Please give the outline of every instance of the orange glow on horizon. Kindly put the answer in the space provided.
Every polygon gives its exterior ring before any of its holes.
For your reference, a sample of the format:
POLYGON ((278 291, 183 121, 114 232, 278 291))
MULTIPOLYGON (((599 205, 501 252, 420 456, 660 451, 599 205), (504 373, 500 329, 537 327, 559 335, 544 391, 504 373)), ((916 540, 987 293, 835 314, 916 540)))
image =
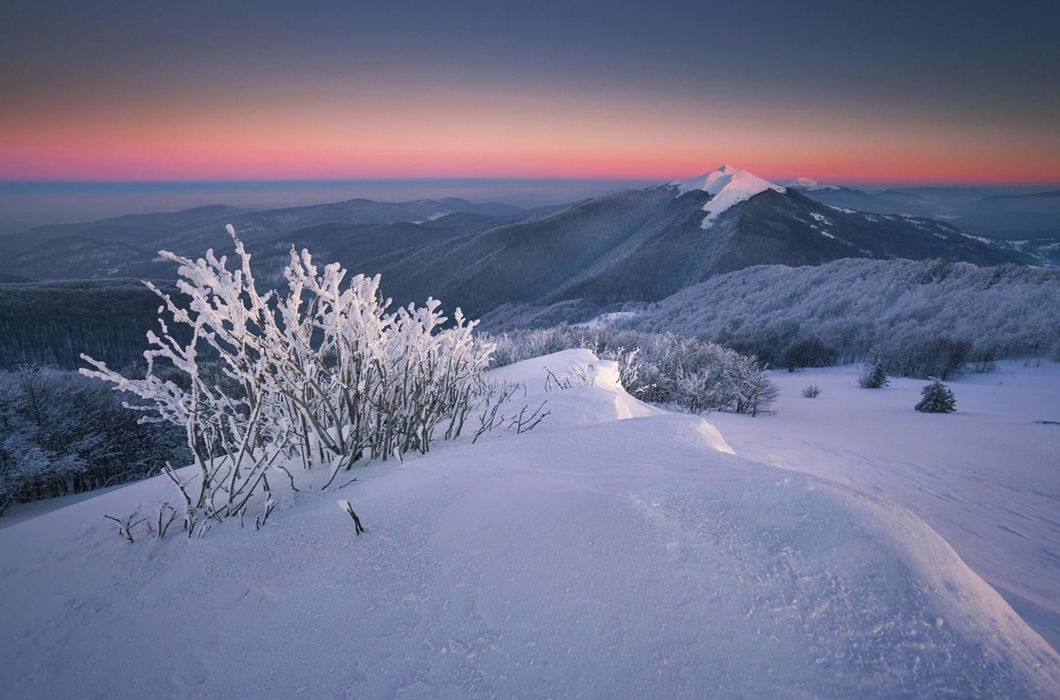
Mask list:
POLYGON ((887 117, 829 116, 693 103, 662 103, 619 96, 590 99, 559 95, 442 94, 438 91, 374 95, 363 99, 306 94, 304 102, 252 96, 237 106, 217 100, 186 104, 152 104, 132 110, 96 105, 73 118, 51 111, 0 114, 0 180, 35 181, 327 180, 399 178, 559 178, 666 180, 696 175, 728 162, 774 180, 802 176, 828 182, 1009 183, 1060 182, 1060 142, 1030 130, 1003 138, 985 127, 929 124, 887 117))

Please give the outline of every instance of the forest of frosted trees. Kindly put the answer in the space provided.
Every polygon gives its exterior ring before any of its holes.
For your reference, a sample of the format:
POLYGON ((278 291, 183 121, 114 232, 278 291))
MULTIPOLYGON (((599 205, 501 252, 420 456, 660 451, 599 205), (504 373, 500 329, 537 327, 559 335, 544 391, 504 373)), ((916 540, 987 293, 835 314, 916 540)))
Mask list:
POLYGON ((757 357, 774 368, 829 365, 880 358, 888 373, 906 376, 942 376, 965 363, 1016 357, 1060 357, 1060 270, 1009 265, 983 268, 969 264, 938 261, 883 261, 848 259, 811 267, 762 266, 718 276, 673 295, 615 324, 647 332, 671 332, 706 339, 757 357))
MULTIPOLYGON (((85 352, 119 367, 143 363, 143 340, 146 332, 155 326, 159 298, 138 280, 87 280, 83 281, 0 284, 0 369, 14 369, 24 365, 43 366, 72 370, 82 366, 80 355, 85 352)), ((176 294, 171 284, 158 282, 156 286, 176 294)))
POLYGON ((190 459, 181 431, 173 426, 140 424, 136 413, 123 407, 121 397, 104 384, 69 371, 33 368, 0 373, 0 516, 14 503, 79 493, 143 478, 154 473, 167 461, 182 464, 190 459))

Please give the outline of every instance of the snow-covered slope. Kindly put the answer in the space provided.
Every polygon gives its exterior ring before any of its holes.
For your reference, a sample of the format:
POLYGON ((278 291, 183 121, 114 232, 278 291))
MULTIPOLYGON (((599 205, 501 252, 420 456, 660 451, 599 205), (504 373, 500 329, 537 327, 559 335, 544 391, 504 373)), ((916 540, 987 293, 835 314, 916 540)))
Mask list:
POLYGON ((1060 362, 1027 367, 1021 361, 1000 362, 997 371, 946 380, 958 399, 955 415, 930 416, 913 412, 925 380, 893 378, 889 387, 869 391, 856 386, 861 367, 841 367, 772 373, 780 392, 777 414, 748 422, 724 413, 711 417, 740 455, 781 467, 807 472, 906 505, 941 535, 975 571, 995 587, 1055 649, 1060 649, 1060 495, 1060 426, 1047 421, 1060 421, 1060 362), (801 398, 801 390, 812 383, 822 390, 814 401, 801 398))
POLYGON ((747 171, 728 165, 724 165, 717 169, 693 179, 671 183, 683 194, 697 189, 709 193, 712 197, 702 208, 708 215, 703 219, 702 227, 707 228, 724 212, 734 206, 760 193, 770 189, 780 192, 786 192, 784 187, 765 180, 747 171))
POLYGON ((161 480, 137 483, 0 530, 0 694, 9 697, 490 697, 808 697, 980 696, 1045 697, 1060 693, 1060 659, 934 532, 906 510, 822 481, 735 457, 711 425, 699 417, 667 414, 637 402, 618 386, 616 366, 577 350, 513 366, 503 374, 528 383, 516 400, 534 404, 546 399, 553 412, 535 431, 443 446, 424 458, 363 468, 359 481, 336 493, 298 493, 256 534, 229 522, 200 540, 121 542, 100 517, 169 495, 161 480), (565 391, 544 392, 544 368, 588 380, 565 391), (348 497, 369 531, 358 538, 349 518, 334 503, 348 497))

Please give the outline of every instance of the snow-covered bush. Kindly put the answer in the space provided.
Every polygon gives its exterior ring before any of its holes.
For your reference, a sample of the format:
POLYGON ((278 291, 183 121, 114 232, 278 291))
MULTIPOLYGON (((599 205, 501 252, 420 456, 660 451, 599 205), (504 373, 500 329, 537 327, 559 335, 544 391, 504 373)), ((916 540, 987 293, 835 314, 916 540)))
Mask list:
POLYGON ((574 362, 564 371, 558 374, 546 367, 545 392, 570 389, 576 387, 583 387, 592 386, 595 380, 594 373, 594 367, 591 363, 574 362))
POLYGON ((890 383, 882 364, 879 360, 871 363, 866 364, 858 380, 859 387, 873 389, 886 387, 890 383))
POLYGON ((674 406, 688 412, 727 411, 754 415, 769 411, 778 394, 758 360, 714 344, 674 334, 654 334, 612 329, 590 329, 559 326, 551 328, 513 331, 489 338, 496 346, 494 361, 498 366, 538 356, 543 353, 579 347, 591 349, 602 359, 615 360, 619 366, 621 382, 628 391, 646 401, 674 406))
POLYGON ((244 516, 253 503, 262 509, 261 524, 275 504, 270 479, 281 478, 297 488, 290 464, 327 465, 331 472, 325 486, 360 459, 398 457, 409 451, 427 452, 434 440, 459 437, 493 348, 472 336, 476 322, 466 320, 458 308, 450 322, 435 299, 391 311, 379 291, 379 277, 352 276, 335 263, 318 268, 308 251, 291 250, 284 274, 286 290, 258 290, 248 254, 230 226, 235 248, 235 267, 208 250, 204 258, 194 260, 163 251, 161 256, 178 264, 178 287, 186 302, 145 283, 164 301, 159 310, 161 333, 148 332, 147 373, 143 379, 126 378, 93 358, 82 356, 93 368, 81 370, 143 400, 144 404, 128 406, 144 412, 143 421, 173 423, 183 427, 196 470, 196 479, 182 480, 172 468, 165 470, 179 490, 183 504, 183 528, 189 535, 207 519, 244 516), (161 314, 167 313, 184 332, 172 331, 161 314), (182 376, 178 382, 168 376, 174 369, 182 376), (220 370, 209 375, 205 370, 212 364, 220 370))
POLYGON ((956 403, 954 393, 938 379, 923 388, 921 400, 915 406, 915 411, 929 413, 947 413, 954 412, 956 403))
POLYGON ((820 388, 816 385, 810 385, 803 389, 800 395, 805 398, 816 398, 820 393, 820 388))

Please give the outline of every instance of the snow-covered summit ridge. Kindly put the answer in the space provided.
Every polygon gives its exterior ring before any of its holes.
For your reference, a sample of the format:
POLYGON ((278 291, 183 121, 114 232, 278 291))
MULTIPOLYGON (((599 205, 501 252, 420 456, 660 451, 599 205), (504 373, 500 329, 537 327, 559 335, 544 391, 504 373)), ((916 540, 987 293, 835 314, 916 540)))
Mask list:
POLYGON ((843 188, 838 186, 829 184, 823 184, 813 179, 804 177, 800 177, 784 181, 781 183, 786 186, 805 191, 837 191, 843 188))
POLYGON ((785 187, 768 181, 749 172, 729 165, 724 165, 715 170, 689 180, 671 182, 671 186, 676 186, 681 194, 697 190, 703 191, 711 195, 711 199, 702 207, 707 214, 702 223, 703 228, 707 228, 724 212, 736 205, 760 193, 771 189, 782 193, 786 191, 785 187))
MULTIPOLYGON (((541 434, 566 431, 575 426, 589 426, 630 419, 665 416, 668 412, 634 398, 622 385, 617 361, 600 359, 589 349, 569 349, 541 357, 526 360, 490 371, 489 379, 523 386, 518 395, 532 403, 547 399, 549 419, 536 429, 541 434), (564 390, 550 389, 546 379, 549 374, 570 388, 564 390)), ((706 449, 728 454, 735 453, 714 426, 704 419, 690 416, 687 428, 706 449)))

